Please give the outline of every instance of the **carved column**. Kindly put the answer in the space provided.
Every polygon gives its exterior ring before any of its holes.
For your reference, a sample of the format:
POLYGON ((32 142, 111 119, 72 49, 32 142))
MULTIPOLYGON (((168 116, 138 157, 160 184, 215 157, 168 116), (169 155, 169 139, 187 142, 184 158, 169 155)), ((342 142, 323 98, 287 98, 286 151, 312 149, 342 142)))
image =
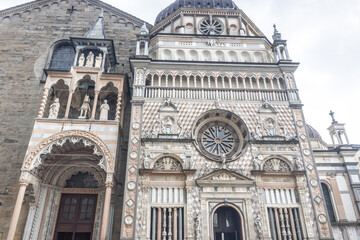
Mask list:
POLYGON ((103 214, 101 228, 100 240, 106 240, 107 232, 108 228, 109 216, 110 210, 111 196, 113 184, 113 181, 108 181, 105 183, 106 187, 105 198, 104 203, 103 214))
POLYGON ((97 106, 98 98, 100 91, 95 91, 95 96, 93 104, 92 112, 91 116, 91 120, 94 120, 95 119, 96 109, 97 111, 97 106))
POLYGON ((40 108, 39 112, 37 117, 40 118, 42 118, 44 113, 48 97, 49 92, 49 88, 44 88, 43 95, 40 108))
POLYGON ((7 238, 7 240, 13 240, 15 235, 16 229, 18 222, 22 206, 23 201, 25 194, 26 189, 29 183, 25 181, 20 181, 20 186, 17 198, 14 209, 11 221, 7 238))
POLYGON ((72 98, 74 91, 75 90, 70 90, 69 93, 68 99, 67 103, 66 110, 64 118, 67 119, 68 119, 69 115, 70 107, 72 99, 72 98))
POLYGON ((118 121, 120 120, 121 111, 122 95, 122 91, 118 91, 117 103, 116 108, 116 115, 115 120, 118 121))

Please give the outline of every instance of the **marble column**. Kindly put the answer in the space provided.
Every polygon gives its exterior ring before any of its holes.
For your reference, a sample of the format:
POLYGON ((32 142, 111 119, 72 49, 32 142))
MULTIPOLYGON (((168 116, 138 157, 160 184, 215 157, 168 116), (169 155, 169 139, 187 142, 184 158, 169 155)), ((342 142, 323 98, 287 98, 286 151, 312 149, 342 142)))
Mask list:
POLYGON ((106 182, 106 188, 104 204, 102 221, 100 235, 100 240, 106 240, 108 227, 109 220, 110 206, 111 200, 111 196, 113 184, 113 182, 106 182))
POLYGON ((67 119, 68 119, 70 110, 70 104, 71 106, 72 97, 74 92, 75 91, 71 90, 70 89, 67 103, 66 110, 64 118, 67 119))
POLYGON ((95 91, 95 96, 93 104, 92 112, 91 116, 91 120, 94 120, 95 119, 96 109, 97 111, 97 106, 98 98, 100 91, 95 91))
POLYGON ((25 194, 26 189, 29 183, 27 182, 20 182, 20 186, 17 198, 14 209, 11 221, 7 238, 7 240, 13 240, 15 235, 16 229, 18 222, 22 206, 23 201, 25 194))

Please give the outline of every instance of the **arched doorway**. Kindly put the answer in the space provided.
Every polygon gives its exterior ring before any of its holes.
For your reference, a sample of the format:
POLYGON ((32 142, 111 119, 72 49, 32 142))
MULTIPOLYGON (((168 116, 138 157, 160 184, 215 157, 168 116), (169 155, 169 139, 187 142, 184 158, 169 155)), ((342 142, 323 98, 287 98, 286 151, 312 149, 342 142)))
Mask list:
POLYGON ((222 206, 224 207, 220 207, 214 212, 213 219, 213 228, 214 240, 242 240, 242 232, 240 215, 239 214, 234 208, 226 206, 222 206))

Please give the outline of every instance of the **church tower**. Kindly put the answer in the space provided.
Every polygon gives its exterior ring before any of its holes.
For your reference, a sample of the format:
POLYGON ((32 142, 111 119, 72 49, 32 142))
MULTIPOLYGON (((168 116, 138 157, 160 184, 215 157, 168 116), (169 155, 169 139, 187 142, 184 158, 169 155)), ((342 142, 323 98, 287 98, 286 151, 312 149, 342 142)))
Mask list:
POLYGON ((159 14, 153 27, 148 35, 147 29, 142 29, 138 36, 138 50, 136 56, 130 59, 133 75, 131 98, 131 117, 121 233, 121 239, 181 240, 258 239, 333 239, 317 172, 308 137, 301 103, 295 81, 294 74, 299 64, 290 59, 286 42, 276 28, 272 44, 245 13, 230 0, 196 1, 177 0, 159 14), (149 35, 148 54, 145 46, 149 35))

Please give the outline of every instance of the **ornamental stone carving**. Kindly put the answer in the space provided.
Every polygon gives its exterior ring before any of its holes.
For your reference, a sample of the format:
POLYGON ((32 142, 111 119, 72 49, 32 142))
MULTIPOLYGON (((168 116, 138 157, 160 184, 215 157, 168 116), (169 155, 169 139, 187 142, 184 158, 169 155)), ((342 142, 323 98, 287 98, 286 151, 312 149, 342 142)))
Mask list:
POLYGON ((53 105, 52 103, 49 110, 49 117, 47 118, 52 119, 57 119, 59 110, 60 109, 60 105, 59 98, 55 98, 53 105))
POLYGON ((288 164, 284 161, 280 159, 274 158, 269 160, 268 160, 264 163, 263 170, 269 172, 290 172, 291 170, 288 164))
POLYGON ((155 170, 165 170, 180 171, 183 169, 181 163, 177 160, 173 158, 169 157, 165 157, 156 161, 153 168, 155 170))
POLYGON ((77 130, 72 130, 68 131, 61 132, 50 137, 44 140, 34 147, 30 152, 25 158, 23 166, 23 169, 27 169, 30 170, 40 165, 41 164, 41 160, 40 156, 50 151, 54 145, 61 146, 68 140, 73 144, 77 142, 82 141, 85 146, 94 146, 93 153, 94 155, 103 156, 103 160, 104 166, 101 167, 108 172, 114 172, 114 158, 111 152, 108 147, 103 141, 93 134, 85 131, 77 130))

